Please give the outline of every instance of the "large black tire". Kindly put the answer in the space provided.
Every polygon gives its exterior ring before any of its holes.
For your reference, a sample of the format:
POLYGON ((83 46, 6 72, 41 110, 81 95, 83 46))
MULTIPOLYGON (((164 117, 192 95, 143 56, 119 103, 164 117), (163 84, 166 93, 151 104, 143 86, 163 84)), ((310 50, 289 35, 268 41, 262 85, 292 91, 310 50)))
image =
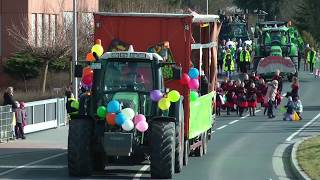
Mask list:
POLYGON ((92 145, 95 147, 93 151, 92 152, 93 169, 95 171, 103 171, 105 167, 106 163, 106 156, 104 150, 102 146, 102 142, 97 143, 99 144, 92 145))
POLYGON ((175 124, 172 122, 159 122, 155 121, 150 125, 152 125, 151 130, 151 138, 150 143, 151 141, 151 176, 152 178, 161 179, 170 179, 173 177, 175 169, 174 167, 175 163, 175 124))
POLYGON ((183 160, 184 138, 184 113, 182 105, 182 102, 177 109, 176 114, 176 116, 175 116, 179 121, 178 125, 175 127, 176 133, 176 137, 175 141, 176 145, 175 150, 175 172, 178 173, 182 171, 183 164, 183 160))
POLYGON ((68 166, 69 174, 72 176, 89 176, 91 175, 93 170, 92 159, 91 152, 92 154, 91 145, 91 141, 93 130, 93 124, 90 120, 86 119, 72 119, 70 122, 69 128, 68 143, 68 166))

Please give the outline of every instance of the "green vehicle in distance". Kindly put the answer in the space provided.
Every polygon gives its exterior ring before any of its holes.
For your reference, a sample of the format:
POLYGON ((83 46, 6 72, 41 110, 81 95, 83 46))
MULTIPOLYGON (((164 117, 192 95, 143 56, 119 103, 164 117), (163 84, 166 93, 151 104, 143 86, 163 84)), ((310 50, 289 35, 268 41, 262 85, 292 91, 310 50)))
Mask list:
POLYGON ((289 31, 291 29, 285 26, 278 27, 276 22, 272 28, 271 23, 264 22, 264 27, 259 30, 258 35, 256 39, 255 53, 254 60, 254 67, 255 71, 263 77, 268 78, 272 77, 277 69, 279 69, 283 77, 287 77, 290 82, 293 76, 297 76, 298 50, 298 44, 291 37, 289 31))

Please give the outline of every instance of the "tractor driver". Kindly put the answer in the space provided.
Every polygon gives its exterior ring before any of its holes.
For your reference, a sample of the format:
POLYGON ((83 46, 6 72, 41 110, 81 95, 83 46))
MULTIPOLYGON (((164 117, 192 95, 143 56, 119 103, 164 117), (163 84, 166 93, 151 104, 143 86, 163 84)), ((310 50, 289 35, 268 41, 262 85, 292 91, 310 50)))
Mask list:
POLYGON ((144 78, 142 74, 138 72, 138 64, 135 62, 129 62, 128 65, 128 71, 125 75, 125 79, 124 80, 127 84, 131 86, 134 85, 138 85, 140 90, 140 88, 141 84, 143 88, 144 80, 144 78))

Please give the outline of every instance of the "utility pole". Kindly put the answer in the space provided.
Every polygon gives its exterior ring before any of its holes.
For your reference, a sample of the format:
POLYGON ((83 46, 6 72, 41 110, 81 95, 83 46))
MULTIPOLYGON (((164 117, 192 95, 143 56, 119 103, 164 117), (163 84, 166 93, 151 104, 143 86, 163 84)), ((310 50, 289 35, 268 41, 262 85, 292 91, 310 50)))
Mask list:
POLYGON ((75 67, 77 64, 77 30, 77 0, 73 0, 73 25, 72 38, 73 36, 72 49, 73 53, 72 66, 73 67, 72 70, 73 71, 72 84, 74 97, 77 99, 78 97, 78 83, 77 78, 76 78, 74 73, 75 71, 75 67))
POLYGON ((208 15, 209 2, 208 1, 210 0, 206 0, 206 14, 208 15))

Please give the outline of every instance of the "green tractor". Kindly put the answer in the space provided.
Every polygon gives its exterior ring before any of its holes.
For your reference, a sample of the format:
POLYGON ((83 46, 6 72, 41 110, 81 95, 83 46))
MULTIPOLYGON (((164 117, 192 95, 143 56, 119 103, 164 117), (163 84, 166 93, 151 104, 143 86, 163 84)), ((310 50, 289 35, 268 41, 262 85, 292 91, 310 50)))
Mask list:
POLYGON ((277 69, 280 69, 281 75, 288 78, 288 80, 291 80, 293 76, 298 76, 297 68, 298 60, 298 45, 294 38, 292 37, 290 32, 291 28, 284 26, 285 22, 270 22, 265 22, 258 25, 256 31, 258 31, 256 34, 254 63, 254 68, 257 73, 266 78, 272 77, 277 69), (281 24, 281 27, 276 26, 281 24))

